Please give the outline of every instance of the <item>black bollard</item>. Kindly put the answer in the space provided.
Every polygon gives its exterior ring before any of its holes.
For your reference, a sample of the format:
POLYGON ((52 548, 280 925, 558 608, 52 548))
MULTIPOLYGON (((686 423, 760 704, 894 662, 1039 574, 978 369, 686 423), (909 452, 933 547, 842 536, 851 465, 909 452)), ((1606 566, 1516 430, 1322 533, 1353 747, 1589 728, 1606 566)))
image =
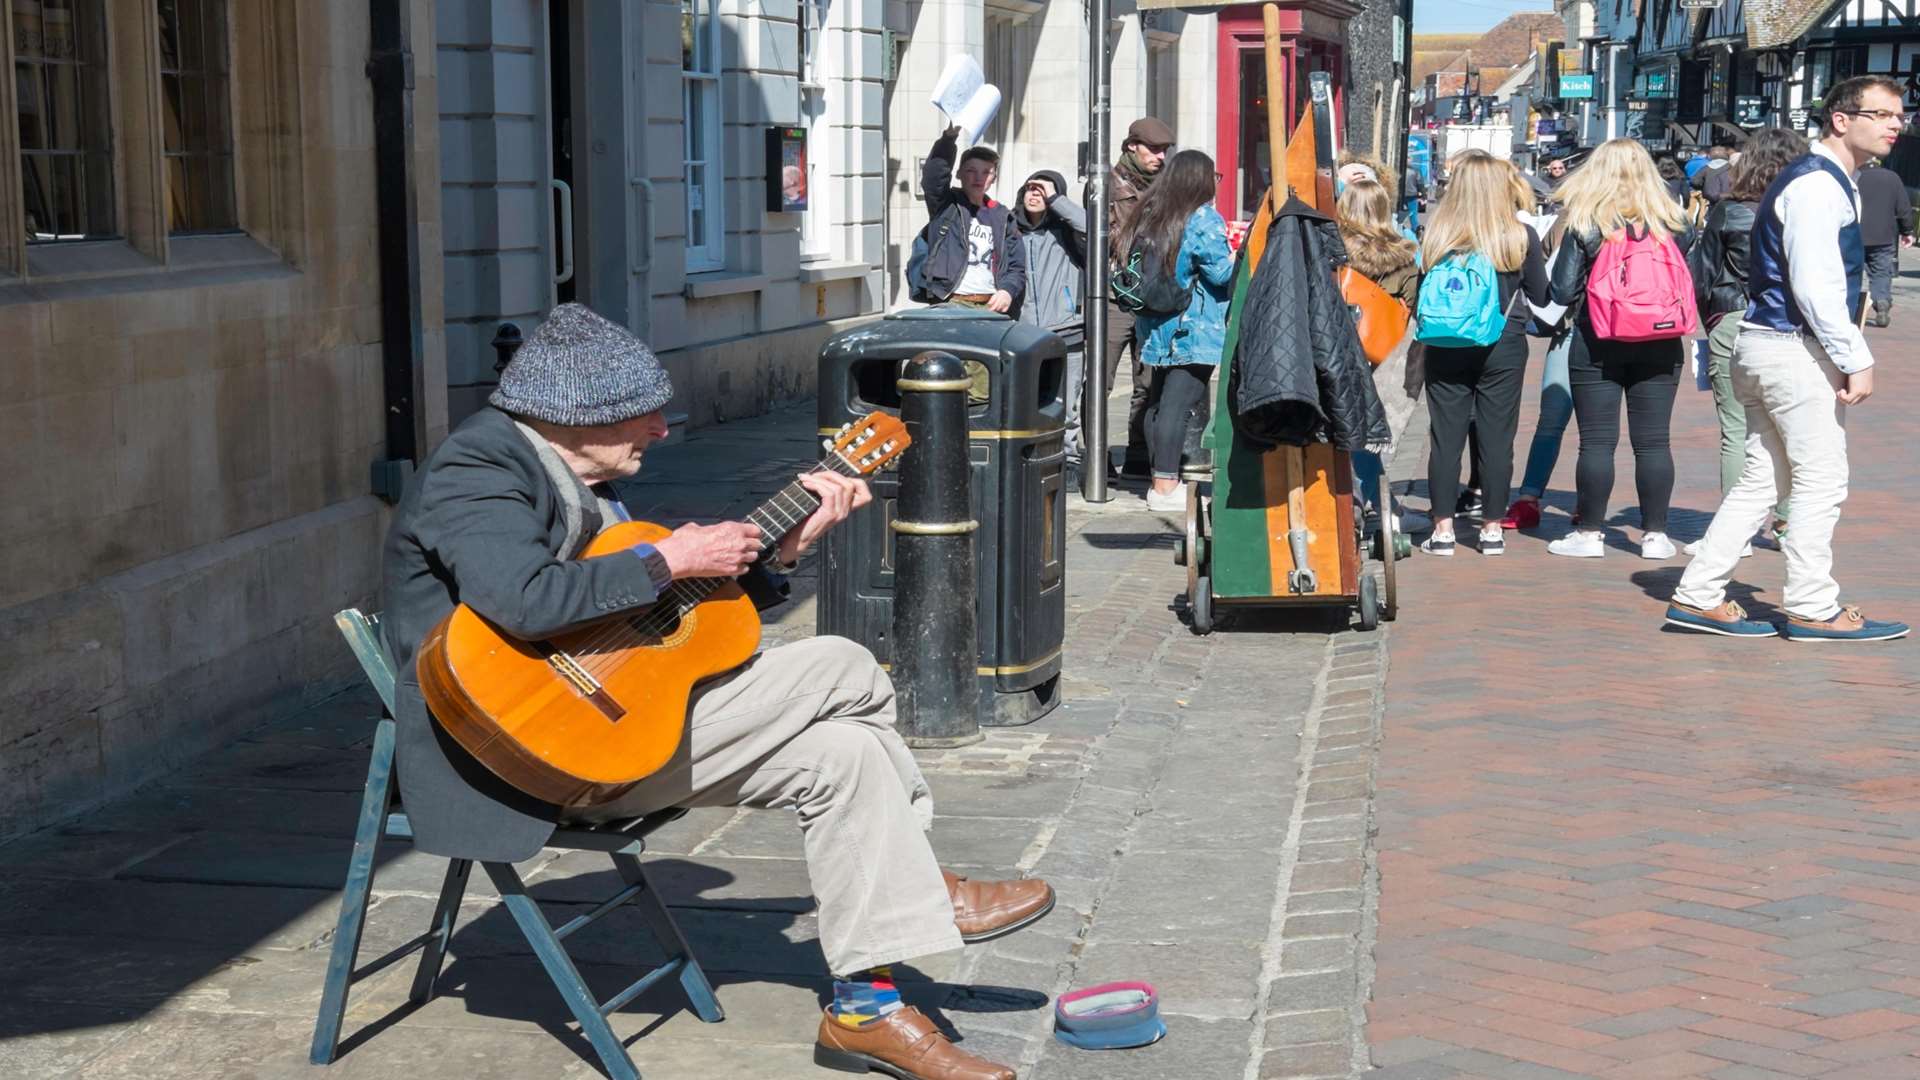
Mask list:
POLYGON ((523 334, 516 324, 510 322, 501 324, 491 345, 498 355, 494 369, 497 374, 501 373, 523 343, 523 334))
POLYGON ((910 746, 931 748, 960 746, 982 740, 976 709, 978 702, 975 556, 970 486, 968 407, 969 374, 960 360, 947 352, 929 351, 908 360, 898 383, 902 398, 901 415, 913 442, 901 457, 896 519, 889 524, 896 537, 893 654, 899 730, 910 746))

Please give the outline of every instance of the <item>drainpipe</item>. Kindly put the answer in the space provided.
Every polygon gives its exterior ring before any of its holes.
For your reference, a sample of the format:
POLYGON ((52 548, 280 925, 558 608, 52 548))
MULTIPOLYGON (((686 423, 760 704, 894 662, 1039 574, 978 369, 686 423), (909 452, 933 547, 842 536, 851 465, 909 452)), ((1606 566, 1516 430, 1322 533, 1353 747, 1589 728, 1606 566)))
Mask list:
POLYGON ((411 0, 369 0, 370 52, 366 70, 373 89, 375 189, 378 230, 379 288, 383 362, 385 458, 372 464, 372 492, 391 504, 398 502, 409 476, 424 453, 426 444, 423 345, 413 100, 414 62, 410 46, 411 0))

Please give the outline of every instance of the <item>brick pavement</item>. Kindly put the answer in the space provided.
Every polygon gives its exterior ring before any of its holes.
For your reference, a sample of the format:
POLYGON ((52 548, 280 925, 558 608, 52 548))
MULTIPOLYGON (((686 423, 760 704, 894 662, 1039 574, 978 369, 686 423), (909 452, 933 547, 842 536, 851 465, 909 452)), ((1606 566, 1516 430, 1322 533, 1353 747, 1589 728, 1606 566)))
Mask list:
MULTIPOLYGON (((1541 531, 1509 541, 1507 558, 1422 558, 1402 564, 1403 614, 1393 630, 1377 804, 1379 923, 1368 1039, 1378 1080, 1547 1077, 1890 1080, 1920 1077, 1920 736, 1920 643, 1815 647, 1664 632, 1659 617, 1686 560, 1643 562, 1620 538, 1638 539, 1630 456, 1623 441, 1614 505, 1615 542, 1604 560, 1561 560, 1545 554, 1545 542, 1566 532, 1576 435, 1569 431, 1541 531)), ((1880 361, 1875 398, 1850 416, 1852 490, 1837 537, 1837 569, 1848 600, 1893 618, 1920 619, 1920 589, 1910 572, 1912 465, 1920 387, 1911 371, 1920 295, 1910 274, 1897 328, 1867 331, 1880 361)), ((1711 397, 1683 385, 1674 424, 1679 480, 1671 529, 1677 544, 1697 538, 1717 504, 1716 437, 1711 397)), ((1736 598, 1759 615, 1772 614, 1782 580, 1780 554, 1762 550, 1741 565, 1736 598)), ((1531 432, 1531 400, 1516 451, 1523 461, 1531 432)))

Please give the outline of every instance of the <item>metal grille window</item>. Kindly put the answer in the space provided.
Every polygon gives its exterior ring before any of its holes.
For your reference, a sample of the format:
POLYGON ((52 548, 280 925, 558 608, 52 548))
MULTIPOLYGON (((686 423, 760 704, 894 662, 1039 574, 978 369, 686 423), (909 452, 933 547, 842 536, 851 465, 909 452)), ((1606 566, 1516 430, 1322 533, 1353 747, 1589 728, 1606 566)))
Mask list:
POLYGON ((16 84, 26 235, 30 244, 105 238, 116 235, 107 77, 104 0, 17 0, 11 7, 15 48, 13 70, 16 84))
POLYGON ((229 92, 230 81, 225 0, 158 0, 168 227, 173 234, 233 231, 238 225, 235 207, 229 92))
POLYGON ((714 0, 682 0, 684 170, 687 216, 687 271, 719 270, 724 264, 724 204, 719 27, 714 0))

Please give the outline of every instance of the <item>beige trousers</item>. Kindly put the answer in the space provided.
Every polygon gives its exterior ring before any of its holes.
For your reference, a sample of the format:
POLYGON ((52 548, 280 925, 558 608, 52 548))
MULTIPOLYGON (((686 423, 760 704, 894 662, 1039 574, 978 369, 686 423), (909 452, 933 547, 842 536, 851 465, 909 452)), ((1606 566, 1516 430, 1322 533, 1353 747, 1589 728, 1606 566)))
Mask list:
POLYGON ((579 820, 599 821, 636 816, 673 806, 747 806, 796 810, 819 917, 821 945, 830 971, 837 976, 961 947, 951 902, 925 832, 932 823, 931 793, 909 750, 894 729, 894 692, 890 680, 866 648, 840 637, 818 637, 761 652, 739 670, 697 686, 690 702, 686 737, 666 766, 618 800, 583 811, 579 820))

